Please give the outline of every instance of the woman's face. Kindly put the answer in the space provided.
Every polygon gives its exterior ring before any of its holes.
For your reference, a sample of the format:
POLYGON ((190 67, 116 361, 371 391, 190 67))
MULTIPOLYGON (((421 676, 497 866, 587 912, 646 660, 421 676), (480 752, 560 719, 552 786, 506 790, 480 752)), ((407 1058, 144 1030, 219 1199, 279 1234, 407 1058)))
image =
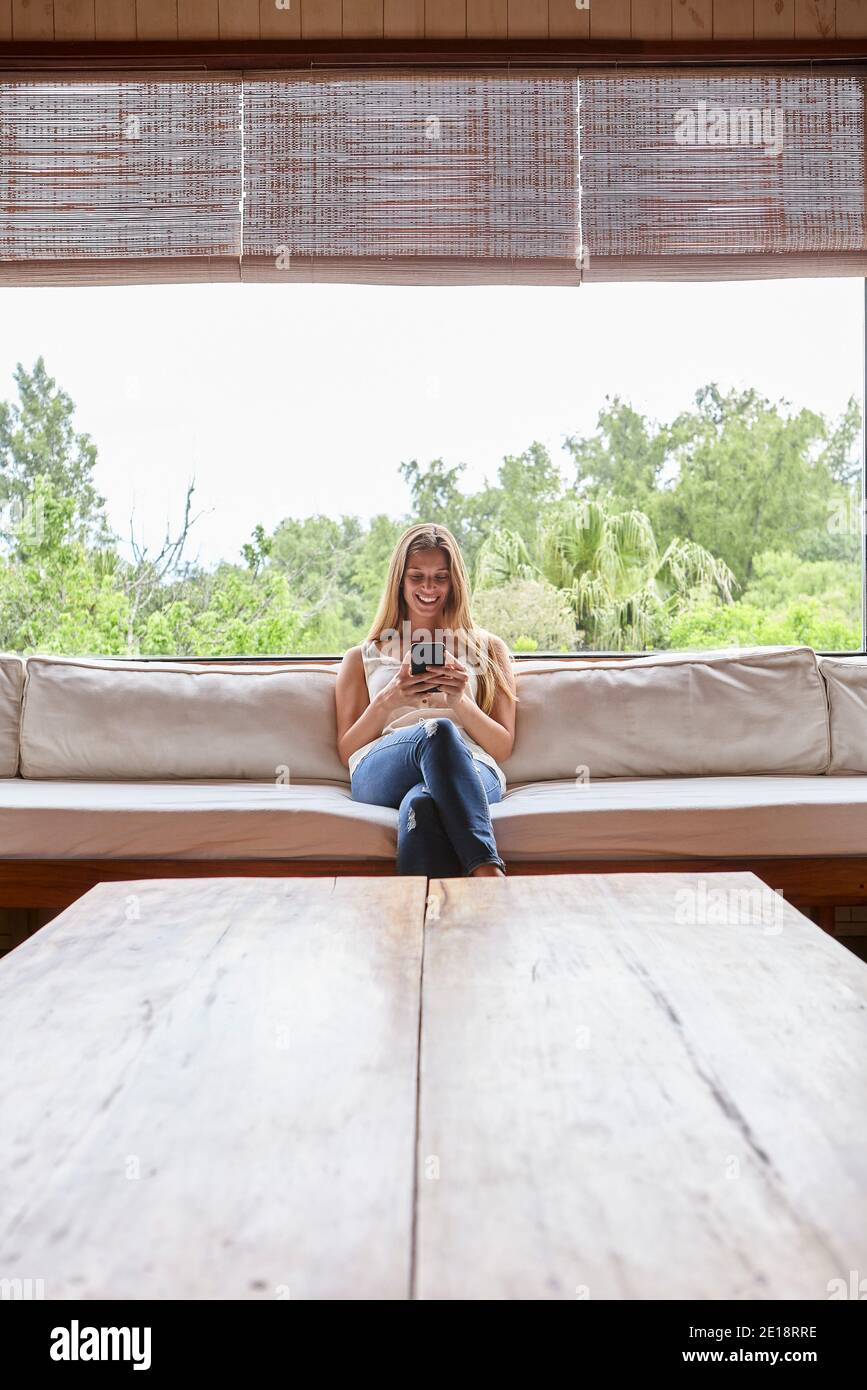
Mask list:
POLYGON ((447 553, 441 548, 433 548, 414 552, 409 556, 403 576, 402 591, 412 625, 434 630, 436 626, 441 626, 446 603, 450 592, 451 582, 447 553))

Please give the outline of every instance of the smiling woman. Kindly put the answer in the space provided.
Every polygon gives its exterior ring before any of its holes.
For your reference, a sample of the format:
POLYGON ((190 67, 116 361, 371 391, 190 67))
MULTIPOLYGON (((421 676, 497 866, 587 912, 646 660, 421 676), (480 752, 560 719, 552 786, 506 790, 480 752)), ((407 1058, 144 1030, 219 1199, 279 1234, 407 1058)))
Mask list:
POLYGON ((497 848, 487 805, 501 799, 507 784, 497 759, 506 759, 514 746, 516 692, 508 650, 500 639, 476 627, 471 615, 466 571, 458 544, 447 527, 423 524, 408 528, 394 548, 379 608, 366 641, 343 657, 337 683, 338 751, 350 770, 353 799, 398 809, 397 872, 435 876, 504 874, 506 868, 497 848), (412 658, 413 642, 430 639, 432 631, 443 647, 444 663, 415 673, 412 658))

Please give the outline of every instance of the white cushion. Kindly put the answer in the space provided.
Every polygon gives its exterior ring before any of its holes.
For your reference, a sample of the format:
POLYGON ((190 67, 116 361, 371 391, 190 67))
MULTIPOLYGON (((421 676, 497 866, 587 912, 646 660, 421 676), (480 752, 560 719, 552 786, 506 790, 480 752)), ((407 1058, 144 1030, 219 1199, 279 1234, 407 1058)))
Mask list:
POLYGON ((21 735, 21 776, 28 778, 107 780, 154 779, 274 780, 282 778, 349 781, 348 772, 336 753, 335 669, 313 665, 211 665, 29 657, 27 667, 21 735))
POLYGON ((15 655, 0 654, 0 777, 15 776, 18 768, 19 756, 19 735, 25 668, 23 660, 15 655))
POLYGON ((514 789, 491 809, 498 849, 508 861, 556 860, 792 857, 834 855, 864 855, 867 844, 867 777, 805 777, 731 777, 599 782, 576 786, 574 780, 542 783, 514 789))
POLYGON ((397 811, 353 801, 345 784, 289 785, 249 782, 131 782, 31 781, 17 779, 0 780, 0 855, 6 859, 81 858, 155 858, 214 860, 238 857, 269 860, 324 858, 345 861, 369 859, 394 861, 396 851, 397 811))
MULTIPOLYGON (((398 812, 354 801, 344 784, 280 786, 262 783, 29 781, 13 778, 0 781, 0 843, 3 859, 90 858, 154 858, 216 860, 237 857, 271 860, 321 859, 395 861, 398 812)), ((774 777, 610 781, 576 786, 573 781, 550 782, 511 790, 491 811, 498 847, 507 860, 563 860, 733 858, 847 854, 864 855, 867 776, 837 777, 774 777)))
POLYGON ((546 667, 534 661, 533 669, 517 672, 516 740, 512 755, 502 765, 509 784, 575 777, 578 768, 585 767, 591 780, 625 777, 712 776, 764 774, 821 774, 828 770, 830 752, 827 701, 815 654, 810 648, 776 648, 697 653, 662 653, 644 658, 556 661, 546 667))
POLYGON ((867 772, 867 657, 842 658, 820 657, 820 669, 826 683, 830 709, 831 751, 830 772, 867 772))

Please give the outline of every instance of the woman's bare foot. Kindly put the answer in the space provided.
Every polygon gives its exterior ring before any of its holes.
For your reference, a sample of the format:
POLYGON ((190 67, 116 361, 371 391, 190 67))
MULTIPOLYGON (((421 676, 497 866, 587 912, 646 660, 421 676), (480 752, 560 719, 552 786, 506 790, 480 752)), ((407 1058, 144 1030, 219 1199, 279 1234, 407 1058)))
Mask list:
POLYGON ((468 876, 502 877, 506 876, 503 871, 498 865, 491 863, 488 863, 477 866, 468 876))

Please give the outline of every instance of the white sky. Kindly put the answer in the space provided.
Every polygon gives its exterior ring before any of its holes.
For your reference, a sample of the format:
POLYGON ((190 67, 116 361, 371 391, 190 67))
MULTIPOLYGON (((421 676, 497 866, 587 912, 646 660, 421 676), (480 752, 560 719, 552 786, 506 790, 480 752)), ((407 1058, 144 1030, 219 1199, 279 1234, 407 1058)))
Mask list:
POLYGON ((134 508, 137 534, 156 544, 180 511, 186 479, 196 473, 195 510, 209 509, 196 525, 188 555, 208 565, 221 558, 234 560, 258 521, 269 531, 286 515, 402 513, 410 500, 397 471, 400 460, 466 462, 465 488, 494 480, 499 459, 541 439, 565 465, 561 447, 565 434, 592 432, 606 395, 619 394, 656 419, 666 419, 689 404, 696 388, 714 379, 723 387, 754 385, 771 398, 837 415, 852 393, 861 398, 864 282, 817 280, 700 285, 585 285, 580 288, 221 285, 0 289, 0 399, 12 399, 15 362, 31 368, 38 354, 77 406, 76 427, 91 434, 99 450, 97 484, 107 498, 111 522, 125 536, 134 508))

